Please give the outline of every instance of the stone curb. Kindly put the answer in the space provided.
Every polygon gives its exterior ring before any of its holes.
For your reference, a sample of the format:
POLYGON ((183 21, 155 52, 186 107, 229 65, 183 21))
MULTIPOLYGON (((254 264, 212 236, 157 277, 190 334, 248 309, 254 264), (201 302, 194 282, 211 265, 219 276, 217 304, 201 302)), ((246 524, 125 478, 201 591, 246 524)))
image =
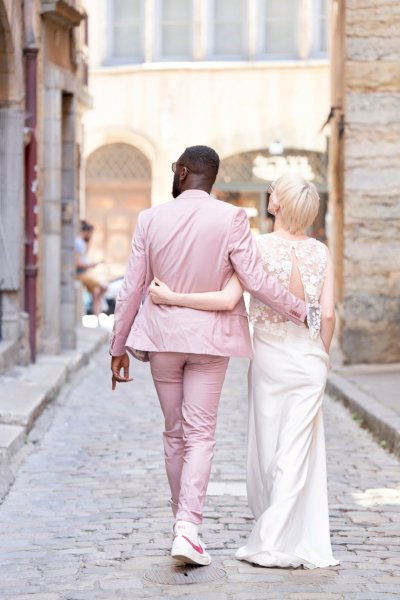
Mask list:
POLYGON ((59 393, 63 385, 73 373, 89 362, 90 358, 104 343, 109 336, 107 331, 100 329, 86 329, 82 327, 77 330, 78 341, 76 350, 66 351, 59 355, 39 355, 36 363, 25 367, 17 367, 0 376, 0 502, 14 481, 14 475, 11 463, 14 457, 25 443, 26 436, 32 428, 36 420, 46 407, 59 393))
POLYGON ((331 372, 328 376, 327 386, 326 390, 329 395, 337 398, 347 407, 359 416, 365 424, 378 439, 387 442, 385 447, 400 457, 400 418, 394 411, 380 403, 377 399, 363 391, 357 385, 335 372, 331 372))

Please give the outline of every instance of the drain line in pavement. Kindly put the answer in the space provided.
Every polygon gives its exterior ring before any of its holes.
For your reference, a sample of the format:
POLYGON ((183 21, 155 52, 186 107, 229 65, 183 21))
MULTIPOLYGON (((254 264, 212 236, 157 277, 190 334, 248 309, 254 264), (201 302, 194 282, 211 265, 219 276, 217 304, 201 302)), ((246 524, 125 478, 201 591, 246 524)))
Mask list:
POLYGON ((144 579, 152 583, 168 585, 183 585, 201 583, 205 583, 225 578, 226 574, 226 570, 212 566, 205 566, 201 567, 188 565, 165 568, 153 568, 144 573, 144 579))

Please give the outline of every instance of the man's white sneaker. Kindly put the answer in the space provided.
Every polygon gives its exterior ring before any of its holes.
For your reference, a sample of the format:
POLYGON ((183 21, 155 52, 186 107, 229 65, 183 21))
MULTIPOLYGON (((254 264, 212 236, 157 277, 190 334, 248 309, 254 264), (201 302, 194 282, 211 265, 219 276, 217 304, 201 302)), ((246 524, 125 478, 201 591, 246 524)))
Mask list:
POLYGON ((206 552, 205 547, 198 538, 196 543, 192 542, 186 535, 177 535, 173 542, 171 553, 172 557, 187 564, 194 564, 204 566, 211 564, 211 556, 206 552))

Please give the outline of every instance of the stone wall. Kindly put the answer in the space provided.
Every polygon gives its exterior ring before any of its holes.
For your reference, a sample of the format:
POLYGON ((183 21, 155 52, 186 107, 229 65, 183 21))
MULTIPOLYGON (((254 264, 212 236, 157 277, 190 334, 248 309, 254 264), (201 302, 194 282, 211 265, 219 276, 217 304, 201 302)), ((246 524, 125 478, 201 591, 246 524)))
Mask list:
POLYGON ((24 252, 23 218, 24 214, 23 160, 24 138, 24 104, 21 13, 21 3, 4 0, 0 0, 0 373, 11 366, 16 362, 25 363, 29 357, 26 316, 24 312, 23 282, 24 252))
POLYGON ((82 114, 88 107, 88 96, 83 74, 83 52, 86 48, 84 14, 81 0, 69 4, 69 8, 55 0, 42 0, 41 6, 38 90, 38 170, 39 174, 38 213, 38 236, 39 258, 37 335, 39 352, 56 353, 66 349, 73 349, 76 344, 76 308, 75 261, 74 242, 78 226, 79 200, 81 125, 82 114))
POLYGON ((16 362, 25 363, 34 358, 36 339, 38 351, 55 352, 75 347, 75 286, 74 241, 78 217, 79 173, 78 161, 82 112, 87 108, 88 95, 84 76, 86 46, 85 17, 80 0, 67 4, 49 0, 0 0, 0 310, 0 372, 11 367, 16 362), (34 286, 28 285, 39 272, 34 286), (34 193, 27 201, 27 189, 34 193), (30 243, 32 250, 30 254, 25 251, 30 243), (28 167, 24 168, 24 158, 28 167))
POLYGON ((346 55, 344 73, 344 106, 345 110, 343 216, 344 221, 343 242, 343 299, 342 348, 348 363, 383 363, 400 361, 400 87, 400 5, 398 0, 388 0, 383 4, 378 0, 347 0, 345 16, 346 55))
POLYGON ((59 35, 60 43, 69 42, 60 48, 56 54, 52 43, 46 43, 53 39, 55 30, 60 31, 49 18, 42 22, 43 50, 41 69, 43 76, 39 90, 39 100, 41 108, 41 131, 39 148, 40 160, 40 180, 42 187, 39 200, 40 222, 39 232, 40 256, 39 302, 40 306, 39 333, 39 350, 49 353, 57 353, 61 350, 74 348, 76 343, 75 322, 76 318, 75 301, 75 287, 74 240, 77 232, 78 210, 78 190, 77 183, 79 176, 77 132, 80 127, 80 118, 77 106, 81 83, 77 78, 75 67, 65 68, 63 61, 58 61, 58 56, 71 56, 70 37, 59 35))

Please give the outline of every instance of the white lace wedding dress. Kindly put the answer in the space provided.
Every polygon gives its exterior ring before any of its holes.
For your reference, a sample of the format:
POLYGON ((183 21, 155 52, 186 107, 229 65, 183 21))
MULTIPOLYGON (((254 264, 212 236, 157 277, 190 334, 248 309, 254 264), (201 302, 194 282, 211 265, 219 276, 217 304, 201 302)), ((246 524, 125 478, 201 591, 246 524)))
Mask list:
POLYGON ((256 523, 245 546, 237 551, 236 557, 262 566, 295 567, 302 565, 307 568, 324 567, 338 564, 331 554, 326 475, 326 465, 322 406, 329 360, 319 336, 321 315, 319 300, 325 277, 327 259, 325 246, 313 238, 293 242, 273 234, 259 236, 258 242, 266 270, 288 288, 293 264, 298 268, 308 307, 310 329, 289 322, 256 299, 251 300, 250 315, 254 328, 254 357, 250 369, 247 487, 249 505, 256 519, 256 523))

